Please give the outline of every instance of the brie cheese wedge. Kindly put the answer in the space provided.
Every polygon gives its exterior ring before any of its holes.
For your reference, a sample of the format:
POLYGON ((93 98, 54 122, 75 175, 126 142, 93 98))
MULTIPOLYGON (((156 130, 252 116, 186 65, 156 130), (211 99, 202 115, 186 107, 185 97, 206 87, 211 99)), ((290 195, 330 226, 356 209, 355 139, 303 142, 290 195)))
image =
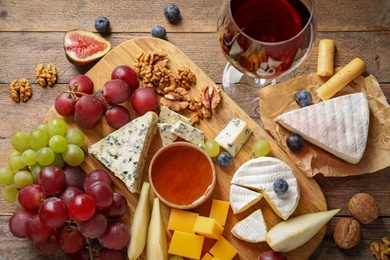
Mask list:
POLYGON ((353 164, 357 164, 363 156, 365 151, 368 137, 369 123, 369 107, 367 98, 364 93, 356 93, 338 97, 299 109, 288 112, 278 116, 275 120, 291 132, 301 135, 303 139, 344 160, 353 164))
POLYGON ((262 198, 262 194, 259 192, 255 191, 236 185, 231 185, 230 188, 229 199, 230 205, 234 214, 237 214, 242 212, 249 208, 253 205, 257 203, 262 198))
POLYGON ((263 242, 266 241, 267 227, 261 209, 258 209, 252 213, 247 217, 237 223, 231 230, 232 234, 236 237, 242 240, 253 243, 263 242))
POLYGON ((288 219, 290 215, 294 212, 298 204, 300 197, 300 191, 297 179, 293 170, 285 163, 277 158, 269 157, 259 157, 248 161, 239 167, 233 176, 230 184, 238 185, 261 193, 276 214, 284 220, 288 219), (278 179, 284 179, 288 184, 288 189, 284 194, 278 195, 273 188, 273 183, 278 179))

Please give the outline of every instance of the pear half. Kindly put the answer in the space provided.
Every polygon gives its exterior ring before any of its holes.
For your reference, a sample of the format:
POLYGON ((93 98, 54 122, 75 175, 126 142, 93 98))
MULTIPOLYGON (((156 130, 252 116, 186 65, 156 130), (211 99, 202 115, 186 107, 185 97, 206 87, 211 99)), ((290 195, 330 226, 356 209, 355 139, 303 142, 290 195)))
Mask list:
POLYGON ((151 219, 149 225, 147 240, 146 251, 146 255, 148 260, 168 260, 168 248, 167 237, 164 224, 161 213, 160 202, 159 198, 154 198, 151 216, 151 219))
POLYGON ((335 209, 327 211, 314 213, 310 213, 291 218, 287 220, 283 221, 276 225, 267 232, 266 236, 266 240, 269 245, 274 251, 279 252, 287 252, 292 250, 304 244, 317 234, 326 223, 341 210, 339 209, 335 209))

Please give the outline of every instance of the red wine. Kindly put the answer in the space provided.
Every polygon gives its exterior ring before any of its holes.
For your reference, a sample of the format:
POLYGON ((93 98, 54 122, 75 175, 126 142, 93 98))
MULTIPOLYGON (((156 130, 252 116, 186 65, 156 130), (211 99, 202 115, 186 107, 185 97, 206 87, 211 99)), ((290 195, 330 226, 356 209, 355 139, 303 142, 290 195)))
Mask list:
POLYGON ((242 29, 245 34, 256 40, 267 42, 278 42, 287 40, 298 34, 306 24, 310 16, 310 14, 305 5, 299 0, 231 0, 231 10, 233 19, 239 28, 242 29))

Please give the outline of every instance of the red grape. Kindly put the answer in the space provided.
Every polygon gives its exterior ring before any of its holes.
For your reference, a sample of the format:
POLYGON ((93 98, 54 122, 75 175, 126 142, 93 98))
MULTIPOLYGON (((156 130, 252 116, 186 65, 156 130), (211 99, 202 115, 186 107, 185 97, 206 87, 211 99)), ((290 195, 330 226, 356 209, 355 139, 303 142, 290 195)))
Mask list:
POLYGON ((79 113, 75 113, 74 116, 74 122, 81 128, 88 130, 92 129, 96 127, 100 121, 100 119, 95 121, 92 121, 88 119, 84 119, 77 114, 79 113))
POLYGON ((61 229, 61 230, 59 238, 61 249, 66 253, 74 253, 80 250, 82 247, 84 241, 84 237, 83 236, 78 230, 75 226, 66 226, 61 229))
POLYGON ((60 249, 60 245, 58 239, 53 235, 46 241, 38 243, 34 243, 34 248, 41 254, 47 256, 53 255, 55 253, 60 249))
MULTIPOLYGON (((74 77, 69 81, 69 90, 76 92, 79 92, 87 94, 92 94, 94 89, 94 85, 92 81, 88 76, 82 75, 78 75, 74 77)), ((81 94, 77 94, 78 97, 80 97, 83 95, 81 94)))
POLYGON ((84 183, 84 190, 86 191, 91 184, 98 181, 102 181, 106 183, 110 186, 112 185, 112 181, 110 175, 103 169, 94 169, 96 170, 92 170, 86 177, 84 183))
POLYGON ((85 178, 86 174, 85 174, 84 170, 77 166, 74 166, 66 165, 63 169, 66 179, 66 186, 69 187, 69 186, 76 187, 82 190, 83 189, 83 185, 85 178))
POLYGON ((131 97, 131 104, 135 112, 141 115, 142 115, 149 111, 156 111, 158 108, 158 97, 156 93, 153 89, 145 87, 143 87, 136 90, 135 90, 131 97))
POLYGON ((112 259, 119 260, 124 260, 126 259, 122 251, 118 250, 113 250, 105 248, 102 248, 100 256, 95 260, 114 260, 112 259))
POLYGON ((121 217, 126 213, 127 205, 127 201, 125 197, 121 194, 114 192, 113 195, 113 200, 110 206, 106 208, 103 209, 102 212, 107 218, 116 219, 121 217))
POLYGON ((76 95, 74 95, 70 93, 63 93, 56 97, 54 105, 56 110, 61 116, 65 116, 64 117, 73 115, 75 112, 75 105, 77 100, 75 96, 76 95))
POLYGON ((46 195, 44 191, 40 185, 35 184, 31 184, 24 187, 19 191, 18 196, 18 201, 20 204, 24 209, 37 211, 42 203, 45 198, 46 200, 46 195))
POLYGON ((51 228, 46 226, 40 219, 38 215, 39 214, 37 214, 33 216, 26 222, 25 229, 26 237, 32 241, 36 243, 47 241, 54 232, 54 229, 51 228))
POLYGON ((65 190, 61 193, 60 198, 67 206, 68 204, 72 198, 76 196, 77 195, 85 193, 80 189, 76 187, 68 186, 70 187, 66 187, 65 190))
MULTIPOLYGON (((105 101, 102 91, 99 91, 95 93, 94 96, 100 100, 105 104, 106 103, 106 99, 105 101)), ((104 106, 104 114, 107 109, 107 106, 104 106)))
POLYGON ((99 242, 100 242, 102 246, 109 249, 118 250, 125 248, 127 246, 130 239, 130 231, 128 227, 125 223, 117 221, 114 221, 109 223, 107 228, 104 234, 99 238, 99 242))
POLYGON ((21 210, 14 213, 9 220, 9 224, 8 222, 10 232, 16 237, 21 238, 25 238, 26 236, 25 227, 28 220, 36 214, 32 211, 24 209, 25 210, 21 210))
POLYGON ((123 126, 129 122, 130 122, 130 113, 124 106, 118 105, 112 105, 105 113, 107 124, 116 129, 118 129, 123 126))
POLYGON ((89 186, 86 190, 86 193, 92 197, 93 197, 97 209, 99 210, 107 207, 110 206, 113 200, 113 192, 111 188, 107 183, 100 181, 96 182, 95 182, 89 186))
POLYGON ((106 82, 103 86, 103 96, 106 101, 111 104, 120 104, 126 101, 130 98, 131 95, 129 87, 126 82, 120 79, 114 79, 106 82))
POLYGON ((271 251, 266 251, 261 254, 258 258, 258 260, 287 260, 286 256, 279 252, 277 252, 270 250, 271 251))
MULTIPOLYGON (((88 249, 84 248, 82 248, 82 249, 74 253, 71 253, 65 254, 64 260, 76 260, 74 259, 81 260, 89 260, 91 259, 89 253, 88 249)), ((113 259, 112 259, 110 260, 115 260, 113 259)))
POLYGON ((94 216, 88 220, 79 222, 78 227, 78 229, 83 236, 90 238, 98 238, 103 235, 106 230, 108 223, 107 219, 103 214, 99 212, 95 212, 94 216))
POLYGON ((74 197, 69 201, 68 206, 69 215, 73 220, 78 221, 85 221, 89 219, 94 215, 96 207, 94 201, 94 200, 90 195, 84 194, 79 194, 74 197))
POLYGON ((47 166, 42 168, 39 174, 38 179, 38 183, 42 188, 45 193, 49 195, 62 193, 61 192, 65 189, 66 185, 66 178, 64 173, 62 169, 59 167, 51 165, 52 166, 47 166))
MULTIPOLYGON (((96 124, 99 122, 104 112, 105 106, 102 101, 97 98, 93 96, 84 96, 80 97, 75 106, 75 119, 76 123, 81 123, 80 127, 96 124)), ((91 128, 87 128, 85 129, 89 129, 91 128)))
POLYGON ((131 67, 123 65, 119 66, 117 66, 112 72, 111 79, 120 79, 125 81, 128 85, 130 89, 131 94, 132 93, 138 88, 139 84, 138 78, 135 72, 131 67))
POLYGON ((41 221, 47 226, 53 228, 57 228, 65 224, 68 217, 68 210, 66 205, 60 198, 54 197, 50 197, 52 198, 49 198, 44 201, 39 209, 38 214, 41 221))

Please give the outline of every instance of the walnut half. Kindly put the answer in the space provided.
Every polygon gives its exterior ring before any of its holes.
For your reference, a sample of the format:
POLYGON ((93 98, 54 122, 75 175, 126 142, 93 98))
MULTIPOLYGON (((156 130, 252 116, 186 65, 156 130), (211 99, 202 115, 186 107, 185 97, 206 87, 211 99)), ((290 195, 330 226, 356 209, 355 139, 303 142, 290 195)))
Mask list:
POLYGON ((15 102, 19 103, 20 101, 27 102, 30 98, 32 95, 32 89, 29 81, 25 78, 24 78, 20 80, 13 80, 10 85, 10 96, 15 102))

